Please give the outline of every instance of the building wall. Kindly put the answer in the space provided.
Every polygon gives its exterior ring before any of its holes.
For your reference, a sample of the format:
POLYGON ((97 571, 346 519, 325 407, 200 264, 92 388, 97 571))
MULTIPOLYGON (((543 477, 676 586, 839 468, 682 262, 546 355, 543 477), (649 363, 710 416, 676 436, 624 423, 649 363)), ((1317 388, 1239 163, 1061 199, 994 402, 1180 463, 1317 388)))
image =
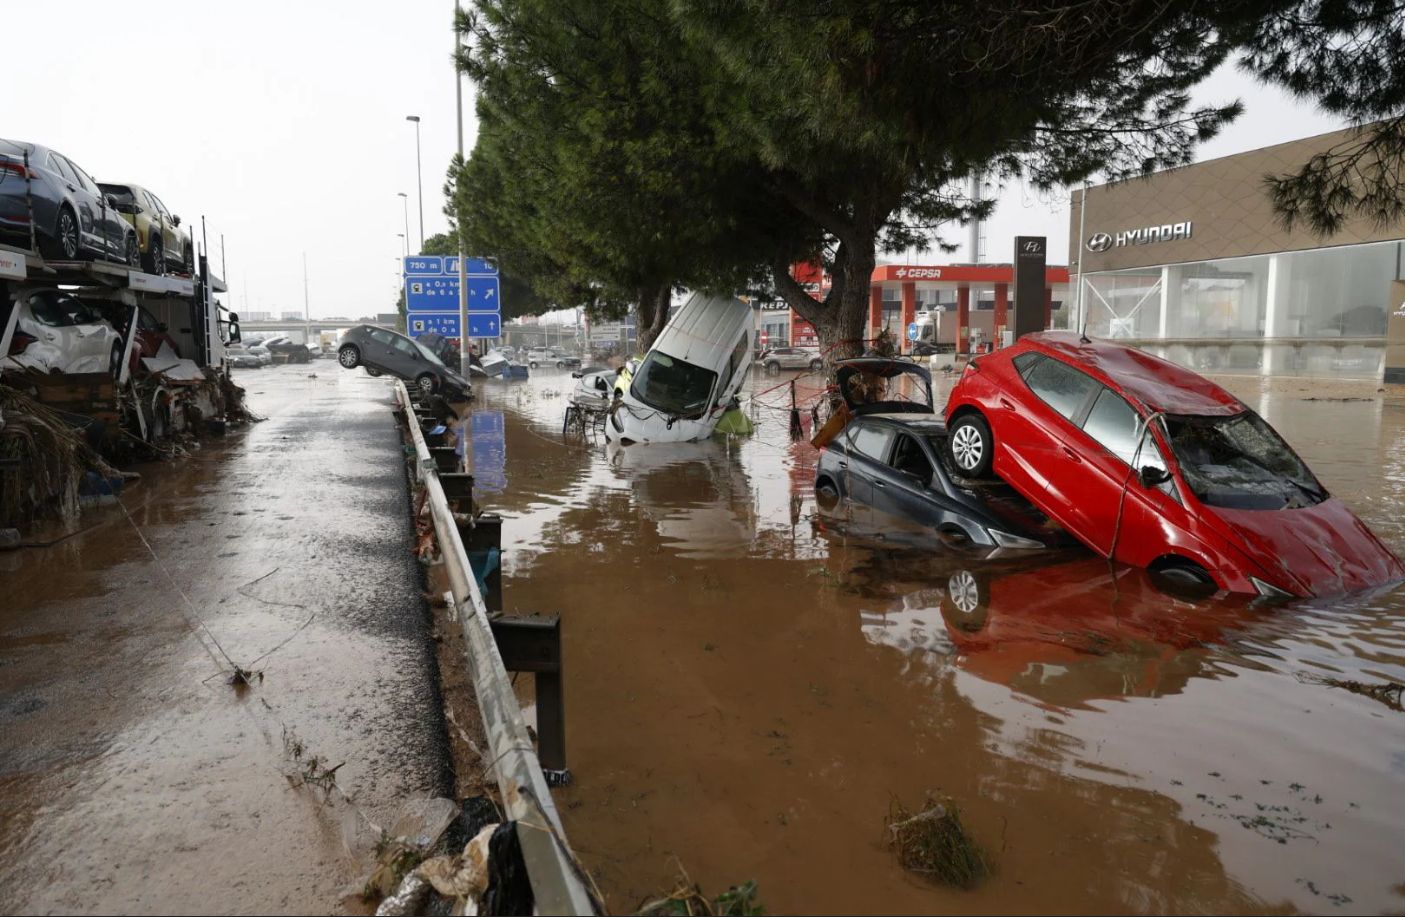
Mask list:
POLYGON ((1082 189, 1074 191, 1070 209, 1070 267, 1089 273, 1157 265, 1197 262, 1405 238, 1405 225, 1382 227, 1364 218, 1349 219, 1338 234, 1324 239, 1303 228, 1285 231, 1274 211, 1264 183, 1265 175, 1296 171, 1312 156, 1350 139, 1350 131, 1340 131, 1208 161, 1116 184, 1089 187, 1085 214, 1082 189), (1188 238, 1114 245, 1101 252, 1089 250, 1088 240, 1102 233, 1115 238, 1119 233, 1155 227, 1171 227, 1191 223, 1188 238))

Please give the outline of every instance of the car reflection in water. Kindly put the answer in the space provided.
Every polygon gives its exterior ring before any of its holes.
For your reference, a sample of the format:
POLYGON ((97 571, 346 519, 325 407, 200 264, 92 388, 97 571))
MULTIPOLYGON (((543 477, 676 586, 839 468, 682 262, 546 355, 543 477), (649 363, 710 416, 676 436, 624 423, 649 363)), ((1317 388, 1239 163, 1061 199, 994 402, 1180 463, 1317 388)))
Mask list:
MULTIPOLYGON (((1212 646, 1232 640, 1248 626, 1272 617, 1276 610, 1261 600, 1239 595, 1197 595, 1185 583, 1143 570, 1085 556, 1016 567, 986 563, 944 563, 928 588, 915 589, 881 612, 863 612, 861 626, 868 641, 912 652, 936 653, 960 670, 1057 708, 1081 708, 1096 700, 1178 695, 1194 677, 1210 675, 1212 646)), ((912 575, 890 570, 895 558, 874 554, 870 576, 912 575)))

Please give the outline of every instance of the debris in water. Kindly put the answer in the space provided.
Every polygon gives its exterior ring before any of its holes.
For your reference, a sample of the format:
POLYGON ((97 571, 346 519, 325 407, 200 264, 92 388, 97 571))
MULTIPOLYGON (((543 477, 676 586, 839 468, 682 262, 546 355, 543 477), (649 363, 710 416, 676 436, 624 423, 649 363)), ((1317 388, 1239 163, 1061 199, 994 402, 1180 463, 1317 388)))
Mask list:
POLYGON ((699 886, 693 882, 680 865, 680 884, 675 890, 664 896, 644 903, 636 910, 636 915, 679 915, 683 917, 695 917, 699 915, 717 915, 721 917, 748 917, 765 914, 764 908, 758 901, 758 886, 756 880, 750 880, 740 885, 731 887, 711 901, 706 897, 699 886))
POLYGON ((1405 684, 1393 682, 1369 683, 1300 673, 1297 677, 1300 682, 1319 684, 1343 689, 1375 700, 1398 712, 1405 712, 1405 705, 1401 702, 1405 693, 1405 684))
POLYGON ((958 808, 950 799, 936 800, 928 795, 921 810, 914 814, 896 798, 892 800, 885 822, 888 846, 897 852, 900 864, 906 869, 939 883, 966 889, 974 887, 989 871, 984 855, 967 834, 961 822, 958 808))

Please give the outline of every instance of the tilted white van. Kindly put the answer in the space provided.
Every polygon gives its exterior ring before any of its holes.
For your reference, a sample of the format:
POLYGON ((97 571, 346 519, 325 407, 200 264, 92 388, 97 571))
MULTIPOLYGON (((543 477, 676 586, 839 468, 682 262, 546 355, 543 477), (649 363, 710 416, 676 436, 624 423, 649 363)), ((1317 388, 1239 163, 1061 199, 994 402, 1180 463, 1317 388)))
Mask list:
POLYGON ((635 372, 628 389, 616 403, 606 426, 607 441, 626 446, 641 443, 697 441, 710 435, 746 379, 754 356, 751 340, 753 318, 751 306, 731 297, 712 297, 694 293, 672 316, 635 372))

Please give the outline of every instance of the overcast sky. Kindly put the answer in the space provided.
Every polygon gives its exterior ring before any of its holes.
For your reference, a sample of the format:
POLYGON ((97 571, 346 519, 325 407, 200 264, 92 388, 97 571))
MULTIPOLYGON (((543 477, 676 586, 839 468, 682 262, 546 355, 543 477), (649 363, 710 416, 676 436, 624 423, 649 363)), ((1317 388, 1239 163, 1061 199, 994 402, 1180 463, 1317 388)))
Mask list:
MULTIPOLYGON (((451 2, 420 0, 391 4, 366 0, 246 0, 218 5, 160 0, 66 0, 7 5, 5 20, 6 41, 6 69, 13 76, 0 98, 0 137, 41 143, 65 153, 100 181, 130 181, 145 185, 194 228, 205 216, 213 264, 220 273, 220 235, 226 240, 232 309, 302 311, 304 251, 307 256, 311 315, 356 317, 394 308, 405 218, 398 192, 408 192, 411 251, 418 246, 420 231, 414 126, 404 117, 420 114, 425 236, 446 230, 442 185, 456 145, 451 2)), ((1205 102, 1244 98, 1248 110, 1239 122, 1201 150, 1205 159, 1332 130, 1340 124, 1226 69, 1202 86, 1197 96, 1205 102)), ((1052 262, 1067 260, 1067 196, 1043 199, 1020 187, 1005 189, 997 212, 986 228, 986 260, 1008 261, 1016 234, 1048 235, 1052 262)), ((964 246, 956 255, 918 257, 922 263, 966 260, 964 229, 954 228, 946 237, 964 246)), ((471 149, 475 131, 470 86, 465 82, 465 149, 471 149)))

